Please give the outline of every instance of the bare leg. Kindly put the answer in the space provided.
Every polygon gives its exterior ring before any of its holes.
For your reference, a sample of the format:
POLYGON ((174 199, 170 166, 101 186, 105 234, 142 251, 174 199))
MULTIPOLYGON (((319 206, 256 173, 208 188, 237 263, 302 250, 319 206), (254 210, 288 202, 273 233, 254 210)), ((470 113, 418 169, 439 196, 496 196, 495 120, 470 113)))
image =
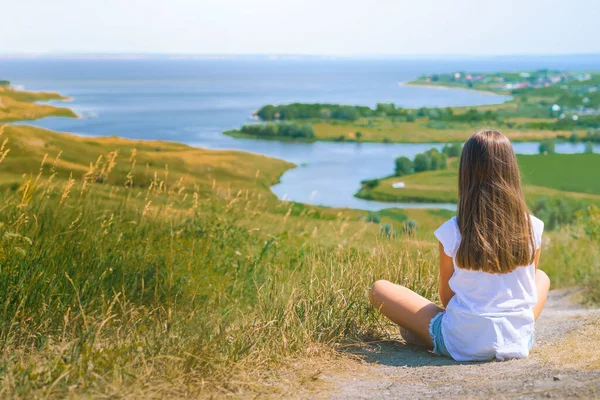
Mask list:
POLYGON ((550 286, 550 280, 545 272, 537 268, 535 276, 535 280, 537 291, 537 304, 533 307, 534 315, 535 320, 537 320, 542 311, 546 301, 550 286))
POLYGON ((371 303, 387 317, 395 323, 419 336, 429 347, 433 346, 429 333, 429 324, 432 318, 444 310, 432 302, 412 291, 400 285, 397 285, 385 280, 378 280, 373 286, 369 295, 371 303))

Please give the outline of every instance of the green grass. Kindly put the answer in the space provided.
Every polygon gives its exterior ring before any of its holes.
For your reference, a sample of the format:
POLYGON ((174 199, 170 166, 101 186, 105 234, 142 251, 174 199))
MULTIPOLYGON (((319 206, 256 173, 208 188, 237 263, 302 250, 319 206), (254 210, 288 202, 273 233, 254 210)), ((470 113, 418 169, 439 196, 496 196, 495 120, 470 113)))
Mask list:
MULTIPOLYGON (((440 143, 463 142, 473 133, 488 126, 494 122, 482 123, 453 123, 442 129, 438 129, 431 125, 426 118, 421 118, 413 122, 394 122, 391 118, 379 117, 373 118, 363 118, 353 122, 347 122, 313 121, 312 125, 315 133, 316 140, 325 141, 337 141, 343 136, 345 141, 356 141, 355 133, 359 130, 362 134, 360 141, 367 142, 414 143, 440 143)), ((569 136, 571 132, 544 130, 529 130, 504 126, 502 130, 511 140, 516 142, 537 141, 549 138, 553 139, 560 135, 569 136)), ((476 107, 480 110, 486 110, 489 106, 476 107)), ((455 108, 456 113, 460 112, 460 108, 455 108)))
POLYGON ((600 154, 579 154, 575 155, 565 154, 550 154, 546 155, 521 155, 518 157, 525 184, 552 188, 563 191, 596 194, 600 194, 600 154))
MULTIPOLYGON (((287 357, 305 358, 309 348, 312 356, 331 356, 336 344, 373 335, 379 326, 376 315, 366 304, 366 290, 377 277, 399 281, 432 298, 435 292, 434 247, 430 242, 419 243, 408 237, 381 238, 378 225, 364 222, 363 212, 322 209, 276 201, 267 189, 290 164, 246 153, 197 150, 181 145, 153 142, 134 142, 118 139, 84 139, 21 126, 7 129, 9 153, 0 166, 2 172, 21 176, 18 185, 6 183, 0 193, 3 209, 0 219, 1 301, 0 337, 5 351, 0 358, 3 383, 0 393, 6 397, 64 397, 70 393, 102 396, 161 397, 227 394, 256 390, 256 383, 272 375, 271 368, 281 367, 287 357), (244 184, 249 173, 254 176, 258 167, 271 172, 244 184), (93 173, 85 173, 83 157, 92 156, 93 173), (114 161, 96 163, 99 154, 112 161, 109 149, 118 153, 114 161), (64 158, 55 156, 58 144, 65 145, 64 158), (20 161, 36 159, 37 169, 20 161), (38 157, 45 149, 51 154, 48 158, 38 157), (38 146, 25 149, 27 142, 38 146)), ((386 217, 403 221, 399 213, 387 212, 386 217)))
MULTIPOLYGON (((405 285, 430 299, 436 299, 438 248, 432 232, 450 213, 425 210, 386 210, 378 213, 382 221, 400 230, 407 218, 417 220, 418 228, 414 235, 381 236, 379 223, 366 222, 366 211, 339 210, 278 201, 269 189, 292 164, 248 153, 196 149, 180 144, 155 141, 133 141, 116 138, 83 138, 26 126, 8 126, 0 138, 0 160, 0 291, 0 343, 0 395, 4 398, 63 398, 67 397, 164 398, 231 396, 285 396, 314 382, 315 365, 343 355, 338 350, 349 343, 390 338, 390 332, 379 314, 367 305, 367 290, 375 279, 387 279, 405 285)), ((549 272, 554 286, 585 285, 591 299, 598 300, 600 268, 596 230, 600 232, 598 215, 583 216, 573 230, 550 233, 544 247, 541 267, 549 272)))
MULTIPOLYGON (((328 209, 276 201, 265 187, 277 181, 277 174, 255 180, 252 187, 241 185, 249 169, 231 167, 246 161, 285 170, 287 163, 243 153, 205 151, 204 158, 219 154, 211 164, 217 180, 191 163, 188 178, 184 166, 198 157, 185 157, 187 146, 153 142, 130 142, 118 139, 86 140, 34 130, 66 145, 70 142, 84 155, 94 147, 100 155, 112 148, 129 155, 127 148, 140 148, 133 159, 119 157, 105 180, 76 172, 71 179, 66 165, 49 157, 39 173, 24 173, 18 186, 6 185, 0 192, 3 209, 0 219, 1 300, 0 337, 5 351, 0 358, 3 383, 0 392, 4 397, 63 397, 67 396, 164 397, 270 393, 281 396, 292 385, 301 385, 314 371, 299 369, 279 387, 272 382, 283 382, 277 373, 305 360, 335 357, 337 347, 350 342, 389 337, 378 315, 367 304, 366 290, 375 279, 386 279, 403 284, 434 300, 437 288, 437 247, 431 231, 449 216, 446 212, 387 210, 380 213, 382 224, 416 218, 419 228, 414 236, 381 237, 379 224, 366 222, 364 211, 328 209), (147 167, 153 147, 169 158, 179 154, 185 162, 168 175, 157 159, 152 167, 147 167), (135 177, 139 169, 153 178, 147 183, 131 186, 121 171, 132 170, 135 177)), ((556 285, 596 284, 599 268, 597 249, 590 238, 559 232, 545 249, 541 267, 548 269, 556 285)), ((0 165, 3 173, 11 161, 12 151, 0 165)))
MULTIPOLYGON (((592 154, 558 154, 554 155, 518 155, 519 165, 523 175, 524 191, 528 200, 534 201, 544 197, 558 197, 575 202, 582 202, 592 204, 600 204, 600 180, 597 176, 600 169, 600 155, 592 154)), ((422 172, 401 177, 390 177, 381 179, 379 185, 371 189, 363 186, 356 195, 357 197, 381 201, 400 202, 415 202, 456 203, 458 199, 458 169, 457 162, 452 162, 447 170, 422 172), (393 189, 392 184, 399 181, 404 182, 406 186, 401 189, 393 189)))

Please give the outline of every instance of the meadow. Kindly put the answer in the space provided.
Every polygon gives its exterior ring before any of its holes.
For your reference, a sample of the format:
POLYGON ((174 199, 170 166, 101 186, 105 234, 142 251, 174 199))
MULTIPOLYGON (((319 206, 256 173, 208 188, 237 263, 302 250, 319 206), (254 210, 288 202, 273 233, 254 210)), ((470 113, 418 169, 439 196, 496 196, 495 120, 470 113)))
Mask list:
MULTIPOLYGON (((351 345, 388 338, 396 334, 367 303, 367 290, 377 278, 401 283, 435 301, 437 295, 437 245, 431 231, 449 217, 448 212, 432 210, 385 210, 375 215, 360 211, 322 208, 278 201, 269 189, 292 164, 248 153, 197 149, 173 143, 105 138, 83 138, 20 125, 8 125, 0 137, 0 202, 0 263, 1 313, 0 397, 59 398, 69 397, 174 398, 226 395, 251 396, 264 395, 283 396, 316 385, 314 377, 323 363, 350 357, 344 349, 351 345), (416 220, 417 228, 409 233, 402 229, 407 218, 416 220)), ((591 208, 569 227, 547 234, 541 263, 556 287, 578 285, 586 288, 586 301, 600 300, 600 211, 591 208)))
POLYGON ((563 191, 596 194, 600 194, 600 180, 598 176, 600 169, 600 154, 579 154, 575 155, 563 154, 547 154, 543 155, 522 155, 518 156, 519 161, 523 175, 524 183, 533 185, 552 188, 563 191))
MULTIPOLYGON (((466 123, 433 123, 426 117, 420 117, 411 122, 385 117, 363 117, 353 121, 339 121, 309 120, 314 132, 314 137, 306 138, 296 138, 276 136, 272 137, 261 136, 260 139, 266 139, 288 141, 300 141, 369 142, 392 143, 434 143, 463 142, 475 131, 480 128, 482 124, 466 123)), ((554 139, 558 136, 569 136, 572 131, 557 131, 546 129, 529 129, 513 127, 502 125, 503 132, 513 141, 518 142, 538 141, 546 139, 554 139)), ((255 139, 260 138, 255 135, 246 134, 240 130, 226 131, 227 135, 240 138, 255 139)), ((466 112, 468 108, 453 108, 457 113, 466 112)), ((585 131, 580 131, 581 137, 585 136, 585 131)), ((489 125, 494 121, 488 121, 489 125)))
MULTIPOLYGON (((600 205, 600 181, 597 175, 600 168, 600 154, 539 154, 537 155, 517 155, 524 185, 524 191, 527 199, 533 202, 544 197, 556 198, 593 204, 600 205)), ((393 176, 380 179, 375 187, 363 186, 356 195, 358 197, 382 201, 400 201, 423 202, 456 203, 458 196, 458 159, 450 159, 448 163, 448 169, 433 171, 427 171, 399 177, 393 176), (405 182, 405 188, 396 189, 391 186, 396 182, 405 182)))

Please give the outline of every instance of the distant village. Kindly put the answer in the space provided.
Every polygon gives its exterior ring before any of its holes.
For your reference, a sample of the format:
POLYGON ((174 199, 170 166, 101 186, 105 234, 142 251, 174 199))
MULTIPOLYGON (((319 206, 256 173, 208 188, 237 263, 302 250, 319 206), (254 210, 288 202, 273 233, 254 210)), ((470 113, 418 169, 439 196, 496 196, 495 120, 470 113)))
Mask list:
POLYGON ((600 81, 592 78, 591 73, 577 73, 573 72, 541 70, 533 72, 507 73, 475 74, 460 72, 449 74, 432 75, 421 78, 428 84, 447 84, 501 92, 522 93, 528 89, 539 89, 555 87, 559 89, 556 94, 560 99, 565 100, 563 105, 559 102, 550 106, 549 110, 559 118, 565 118, 565 113, 574 114, 571 118, 576 119, 582 115, 600 115, 600 81))

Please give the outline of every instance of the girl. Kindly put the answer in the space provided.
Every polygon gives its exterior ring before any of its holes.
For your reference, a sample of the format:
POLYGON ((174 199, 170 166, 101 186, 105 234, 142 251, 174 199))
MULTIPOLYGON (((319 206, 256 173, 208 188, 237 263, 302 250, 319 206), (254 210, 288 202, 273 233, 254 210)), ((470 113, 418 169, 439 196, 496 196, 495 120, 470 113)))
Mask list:
POLYGON ((534 325, 544 306, 550 285, 548 276, 537 268, 539 261, 543 222, 529 214, 523 195, 517 161, 510 142, 502 133, 492 130, 485 130, 474 134, 465 143, 459 166, 459 198, 457 214, 435 231, 440 251, 439 298, 445 310, 407 288, 382 280, 376 282, 370 292, 370 302, 392 321, 423 339, 435 354, 449 356, 458 361, 522 358, 527 357, 533 343, 534 325))

